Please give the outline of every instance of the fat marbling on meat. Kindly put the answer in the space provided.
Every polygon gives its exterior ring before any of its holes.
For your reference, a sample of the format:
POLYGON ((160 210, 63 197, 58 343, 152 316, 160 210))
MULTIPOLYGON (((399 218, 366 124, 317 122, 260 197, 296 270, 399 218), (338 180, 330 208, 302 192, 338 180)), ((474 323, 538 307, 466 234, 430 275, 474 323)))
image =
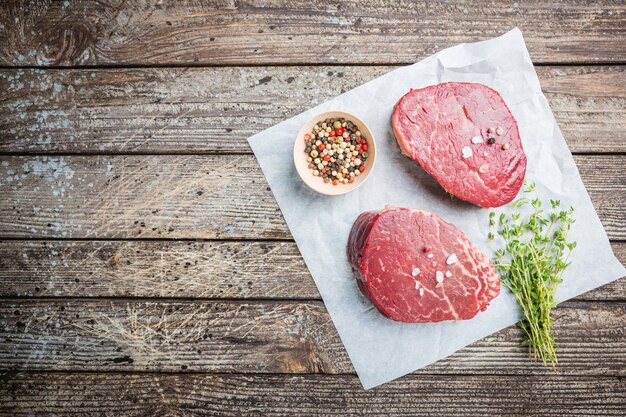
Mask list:
POLYGON ((382 210, 362 213, 355 222, 350 233, 348 243, 348 258, 360 290, 384 316, 399 322, 419 323, 469 319, 487 308, 489 302, 500 293, 500 281, 495 267, 483 253, 471 243, 459 229, 432 213, 414 209, 388 207, 382 210))

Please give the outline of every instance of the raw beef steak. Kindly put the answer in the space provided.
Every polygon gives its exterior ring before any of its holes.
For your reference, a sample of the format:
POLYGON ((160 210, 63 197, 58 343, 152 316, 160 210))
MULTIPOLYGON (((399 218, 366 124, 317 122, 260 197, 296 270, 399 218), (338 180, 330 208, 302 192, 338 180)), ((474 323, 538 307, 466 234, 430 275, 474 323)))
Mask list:
POLYGON ((449 82, 410 91, 396 103, 392 117, 392 123, 395 135, 403 154, 413 159, 438 181, 447 192, 462 199, 483 207, 498 207, 508 203, 517 195, 524 179, 526 168, 526 159, 516 121, 498 92, 482 84, 458 82, 449 82))
POLYGON ((381 211, 362 213, 354 223, 348 241, 348 258, 361 291, 383 315, 395 321, 416 323, 433 322, 448 320, 469 319, 487 308, 489 302, 500 293, 500 281, 494 265, 471 243, 459 229, 432 213, 413 209, 388 207, 381 211))

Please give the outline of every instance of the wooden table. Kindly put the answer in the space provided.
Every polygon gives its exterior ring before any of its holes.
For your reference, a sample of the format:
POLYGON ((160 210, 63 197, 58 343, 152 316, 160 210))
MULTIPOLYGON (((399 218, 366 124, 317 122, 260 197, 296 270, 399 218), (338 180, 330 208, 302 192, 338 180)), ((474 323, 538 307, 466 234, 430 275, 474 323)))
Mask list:
POLYGON ((528 361, 517 328, 508 328, 416 373, 364 392, 245 138, 400 65, 412 63, 450 45, 497 36, 517 25, 522 29, 545 91, 618 257, 626 263, 626 7, 623 1, 578 1, 472 2, 294 1, 218 0, 205 4, 168 1, 98 3, 74 1, 4 1, 0 10, 0 415, 208 415, 212 416, 351 415, 625 415, 626 406, 626 279, 618 281, 560 305, 554 313, 560 364, 557 373, 528 361))

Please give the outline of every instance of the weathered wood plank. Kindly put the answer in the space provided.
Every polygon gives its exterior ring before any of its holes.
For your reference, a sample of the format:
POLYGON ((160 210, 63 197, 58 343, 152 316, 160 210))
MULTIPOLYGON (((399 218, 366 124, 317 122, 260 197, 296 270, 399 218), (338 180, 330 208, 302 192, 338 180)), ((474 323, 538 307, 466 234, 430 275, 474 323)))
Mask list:
MULTIPOLYGON (((290 238, 289 233, 272 194, 254 157, 250 155, 208 156, 69 156, 65 157, 37 156, 4 156, 0 158, 0 233, 1 237, 122 238, 290 238)), ((609 236, 615 239, 626 239, 626 211, 622 208, 626 197, 626 158, 619 155, 582 155, 575 158, 584 181, 609 236)))
MULTIPOLYGON (((350 373, 354 372, 343 346, 322 303, 318 301, 281 302, 187 301, 61 300, 1 300, 0 305, 0 369, 27 370, 123 370, 236 372, 271 373, 350 373)), ((626 375, 626 304, 567 302, 554 311, 554 330, 559 352, 559 374, 626 375)), ((475 343, 451 356, 424 369, 421 373, 488 374, 553 374, 552 370, 531 362, 520 342, 521 334, 514 326, 475 343)))
MULTIPOLYGON (((0 90, 5 92, 5 98, 0 103, 0 152, 27 153, 177 153, 250 152, 246 138, 341 93, 390 71, 390 67, 343 67, 162 68, 99 70, 52 70, 26 69, 0 70, 0 90)), ((626 152, 626 68, 614 66, 586 67, 538 67, 538 73, 556 117, 573 152, 626 152)))
POLYGON ((559 67, 546 68, 538 67, 536 69, 542 85, 542 89, 550 103, 551 108, 572 152, 626 152, 626 131, 622 125, 626 119, 622 113, 626 108, 626 72, 623 67, 608 67, 604 68, 592 67, 577 68, 559 67), (606 88, 611 83, 615 88, 606 88), (620 89, 622 93, 616 92, 620 89))
MULTIPOLYGON (((274 299, 320 299, 320 296, 295 244, 291 242, 236 242, 230 241, 210 242, 148 241, 0 241, 0 297, 128 297, 274 299)), ((577 297, 576 300, 603 300, 626 301, 626 279, 622 279, 577 297)), ((619 260, 626 265, 626 242, 613 242, 612 247, 619 260)))
POLYGON ((106 157, 6 157, 0 159, 9 165, 0 167, 2 182, 0 190, 5 197, 0 202, 0 212, 5 213, 0 220, 0 234, 7 236, 108 237, 157 237, 180 238, 258 237, 283 238, 289 237, 289 233, 275 201, 253 156, 241 156, 199 157, 195 156, 173 157, 144 156, 106 157))
MULTIPOLYGON (((242 242, 118 241, 0 241, 0 297, 27 296, 45 296, 99 297, 103 296, 148 297, 302 299, 321 298, 294 242, 242 242)), ((626 281, 621 295, 626 301, 626 281)))
POLYGON ((297 376, 269 375, 265 376, 180 374, 176 375, 133 374, 129 375, 111 374, 19 373, 0 376, 0 416, 55 415, 81 416, 104 415, 142 416, 149 415, 195 415, 219 417, 266 416, 365 416, 504 416, 523 415, 546 416, 623 416, 626 402, 626 386, 624 379, 603 377, 521 376, 473 376, 411 375, 365 392, 355 376, 323 376, 315 375, 297 376))
POLYGON ((13 416, 38 415, 168 415, 172 413, 228 417, 255 416, 284 416, 288 414, 303 416, 361 416, 366 415, 389 416, 500 416, 525 415, 550 416, 622 416, 626 407, 626 387, 623 379, 549 376, 500 377, 474 376, 411 375, 368 391, 363 390, 355 376, 322 377, 313 375, 301 376, 187 375, 164 375, 74 374, 56 373, 52 374, 20 373, 6 375, 0 388, 0 414, 13 416))
POLYGON ((386 2, 375 1, 279 0, 270 3, 262 1, 215 0, 209 3, 183 3, 170 0, 129 5, 125 2, 96 2, 73 0, 69 2, 43 1, 35 2, 5 1, 0 10, 0 38, 5 39, 0 50, 0 65, 150 65, 307 63, 409 63, 453 44, 486 39, 499 35, 518 25, 524 33, 531 55, 536 62, 621 62, 626 54, 626 12, 621 2, 602 0, 591 3, 580 0, 566 3, 535 0, 515 3, 482 1, 433 3, 428 1, 386 2))

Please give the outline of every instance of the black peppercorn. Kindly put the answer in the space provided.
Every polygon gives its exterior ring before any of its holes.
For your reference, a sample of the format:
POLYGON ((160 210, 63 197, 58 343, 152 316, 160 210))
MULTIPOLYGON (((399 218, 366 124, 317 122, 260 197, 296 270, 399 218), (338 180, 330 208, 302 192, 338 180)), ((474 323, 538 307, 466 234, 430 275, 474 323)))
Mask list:
POLYGON ((496 139, 492 137, 488 139, 488 144, 494 144, 496 141, 496 139))

